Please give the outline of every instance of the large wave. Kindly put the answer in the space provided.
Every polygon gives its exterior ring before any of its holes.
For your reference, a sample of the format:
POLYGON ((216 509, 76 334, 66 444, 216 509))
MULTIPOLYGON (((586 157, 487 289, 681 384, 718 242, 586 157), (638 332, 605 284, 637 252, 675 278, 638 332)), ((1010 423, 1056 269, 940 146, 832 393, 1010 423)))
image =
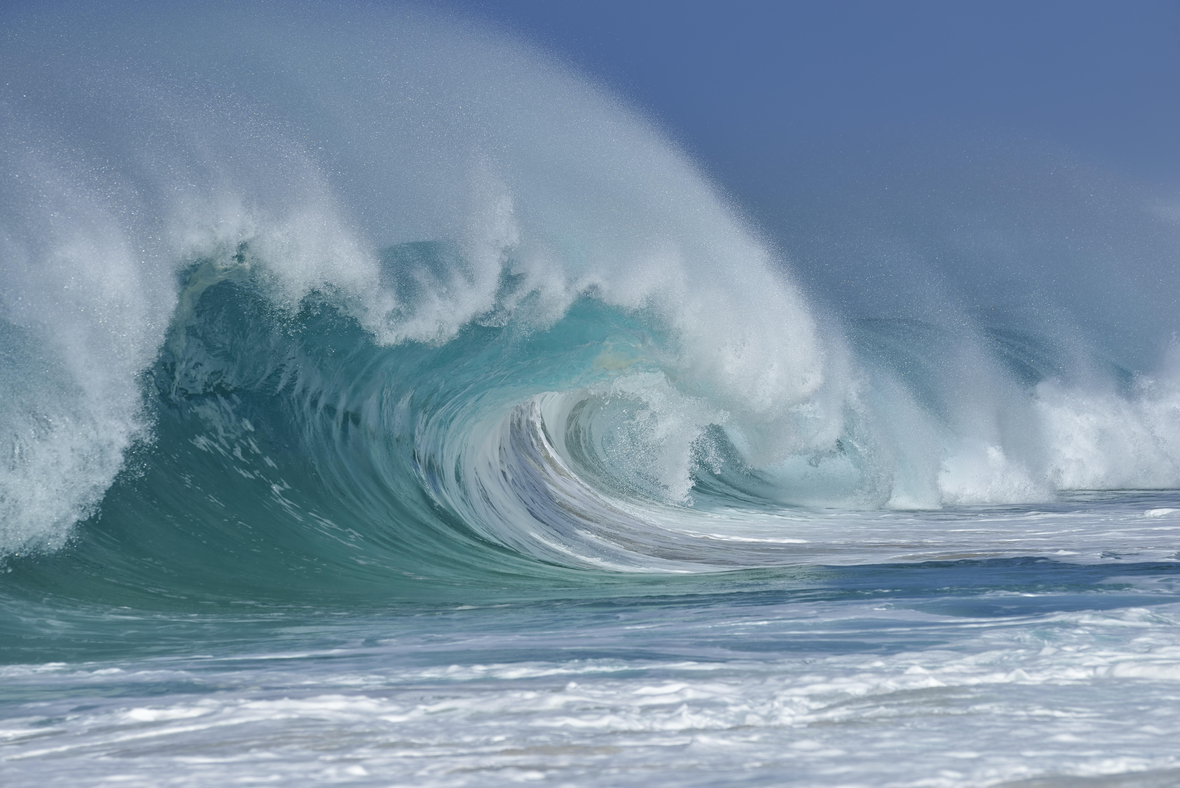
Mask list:
POLYGON ((0 95, 0 201, 0 442, 0 550, 9 555, 60 548, 73 537, 104 562, 163 567, 160 581, 193 568, 191 582, 220 592, 251 581, 242 565, 282 567, 283 582, 388 584, 392 577, 463 585, 472 572, 543 580, 552 567, 669 572, 787 564, 799 558, 790 522, 822 509, 869 510, 1048 501, 1063 490, 1180 487, 1180 356, 1175 348, 1152 369, 1115 357, 1040 320, 872 313, 816 289, 806 294, 789 264, 648 120, 556 62, 503 34, 402 8, 204 4, 199 11, 131 5, 6 12, 0 95))

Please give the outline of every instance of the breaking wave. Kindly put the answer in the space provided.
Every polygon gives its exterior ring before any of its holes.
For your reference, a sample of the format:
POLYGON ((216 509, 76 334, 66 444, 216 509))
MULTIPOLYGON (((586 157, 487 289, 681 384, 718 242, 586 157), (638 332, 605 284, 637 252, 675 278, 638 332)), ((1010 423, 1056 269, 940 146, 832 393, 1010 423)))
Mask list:
POLYGON ((6 11, 1 91, 0 328, 0 550, 10 557, 67 549, 102 567, 124 566, 161 588, 182 582, 228 594, 237 586, 408 587, 544 581, 566 571, 685 572, 792 564, 801 558, 791 525, 821 512, 902 510, 1051 501, 1064 490, 1180 487, 1180 350, 1145 369, 1098 346, 1015 313, 948 320, 867 311, 811 287, 649 121, 566 68, 504 35, 415 12, 302 6, 283 12, 225 4, 189 12, 148 6, 72 7, 53 17, 6 11))

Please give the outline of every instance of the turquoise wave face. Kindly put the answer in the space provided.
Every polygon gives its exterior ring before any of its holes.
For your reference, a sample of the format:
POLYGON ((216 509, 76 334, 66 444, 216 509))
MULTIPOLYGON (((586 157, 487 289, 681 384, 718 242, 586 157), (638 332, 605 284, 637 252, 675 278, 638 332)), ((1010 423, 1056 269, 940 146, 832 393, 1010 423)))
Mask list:
MULTIPOLYGON (((153 438, 137 448, 93 517, 78 529, 75 541, 59 556, 37 559, 20 569, 68 592, 88 596, 101 586, 103 595, 184 605, 185 598, 308 600, 368 594, 391 600, 435 597, 450 588, 479 588, 502 577, 517 583, 546 575, 545 569, 485 538, 448 505, 447 474, 442 468, 472 425, 510 406, 560 373, 554 357, 532 351, 539 340, 513 337, 510 329, 473 326, 445 347, 413 343, 385 349, 328 300, 311 298, 292 314, 275 309, 252 280, 238 276, 204 285, 184 323, 174 323, 166 347, 143 381, 153 438)), ((573 319, 565 329, 571 334, 579 329, 573 319)))
MULTIPOLYGON (((885 534, 898 546, 942 540, 950 510, 932 510, 935 520, 898 522, 882 504, 908 482, 897 458, 913 448, 881 424, 904 402, 923 418, 911 423, 931 433, 954 420, 958 388, 941 380, 939 358, 961 346, 961 336, 912 321, 866 321, 856 324, 856 346, 878 400, 845 405, 840 429, 829 444, 803 443, 761 467, 753 462, 745 425, 709 400, 709 391, 675 379, 677 347, 657 311, 620 309, 584 295, 551 325, 539 325, 526 302, 509 315, 493 307, 447 342, 381 345, 331 292, 314 293, 292 309, 277 306, 242 249, 224 265, 208 259, 184 271, 179 306, 159 357, 142 379, 151 439, 140 442, 97 509, 63 550, 9 560, 6 585, 24 596, 50 592, 75 599, 158 609, 198 610, 205 604, 357 605, 660 593, 696 588, 714 573, 860 561, 885 534)), ((1032 334, 996 332, 989 359, 1006 368, 1026 400, 1055 372, 1055 349, 1032 334)), ((421 273, 462 265, 461 257, 443 244, 410 244, 383 252, 384 277, 421 281, 421 273)), ((514 281, 503 279, 497 304, 514 298, 514 281)), ((962 544, 946 541, 941 554, 953 554, 962 544)))
MULTIPOLYGON (((483 598, 492 591, 511 596, 605 582, 584 572, 597 564, 596 549, 579 557, 575 540, 552 555, 537 547, 572 535, 562 530, 613 512, 614 536, 609 519, 596 526, 616 542, 641 525, 611 506, 659 501, 660 483, 643 474, 611 476, 592 438, 593 419, 545 423, 535 398, 543 395, 572 397, 574 411, 610 409, 608 395, 589 393, 623 375, 660 376, 644 353, 656 350, 642 318, 584 298, 551 327, 541 329, 488 315, 445 344, 410 342, 384 348, 327 294, 308 297, 294 310, 279 309, 245 268, 215 267, 207 260, 186 270, 179 308, 161 355, 144 377, 144 398, 152 437, 135 448, 95 514, 79 526, 71 543, 56 555, 35 555, 10 562, 10 582, 92 600, 186 608, 194 600, 345 601, 367 598, 382 602, 483 598), (592 469, 580 490, 597 496, 585 512, 569 514, 578 501, 552 482, 592 469), (557 456, 549 430, 568 430, 584 438, 570 458, 557 456)), ((440 244, 412 244, 385 252, 386 274, 405 277, 410 267, 444 266, 454 255, 440 244)), ((634 438, 642 428, 631 419, 620 427, 634 438)))

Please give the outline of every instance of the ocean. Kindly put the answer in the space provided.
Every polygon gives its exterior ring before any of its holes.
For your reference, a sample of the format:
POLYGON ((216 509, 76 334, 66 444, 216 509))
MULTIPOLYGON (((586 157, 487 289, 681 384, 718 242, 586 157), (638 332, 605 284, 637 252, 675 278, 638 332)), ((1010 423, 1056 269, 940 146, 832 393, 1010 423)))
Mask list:
MULTIPOLYGON (((1017 259, 1034 287, 926 281, 918 300, 877 288, 854 298, 834 284, 865 269, 809 270, 823 242, 781 249, 645 114, 563 63, 504 32, 417 7, 210 3, 194 7, 64 4, 5 10, 0 69, 0 487, 0 782, 7 786, 400 785, 443 786, 1167 786, 1180 777, 1180 344, 1162 327, 1175 318, 1175 279, 1147 282, 1153 298, 1126 307, 1143 271, 1087 263, 1084 288, 1063 264, 1017 259)), ((1103 255, 1116 259, 1122 242, 1175 263, 1176 217, 1156 205, 1103 238, 1103 255)), ((1038 227, 1038 249, 1076 248, 1063 228, 1126 194, 1108 184, 1096 204, 1088 181, 1086 205, 1038 227)), ((933 230, 901 221, 913 245, 872 263, 915 272, 933 230)))

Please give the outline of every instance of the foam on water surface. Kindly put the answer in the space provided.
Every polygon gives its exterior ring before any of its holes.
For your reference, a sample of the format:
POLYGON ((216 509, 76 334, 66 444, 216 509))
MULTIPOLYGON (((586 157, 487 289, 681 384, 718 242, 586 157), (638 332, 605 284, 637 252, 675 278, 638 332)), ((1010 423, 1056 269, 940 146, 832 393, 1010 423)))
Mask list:
POLYGON ((1071 611, 1077 599, 1039 595, 1044 611, 1021 610, 1019 594, 996 592, 977 601, 1010 609, 1008 614, 950 614, 938 608, 954 599, 935 595, 901 605, 898 599, 709 605, 708 614, 690 605, 589 610, 573 631, 561 611, 441 612, 451 635, 419 621, 388 623, 392 631, 330 624, 333 649, 75 665, 3 670, 8 713, 0 727, 3 770, 20 784, 35 779, 46 759, 53 759, 50 785, 118 779, 129 784, 198 785, 229 780, 356 784, 505 785, 537 780, 574 784, 715 784, 720 775, 737 784, 856 785, 1068 785, 1105 778, 1118 785, 1165 784, 1180 768, 1168 744, 1177 736, 1175 707, 1180 698, 1176 605, 1152 598, 1160 589, 1126 590, 1120 603, 1135 595, 1148 605, 1071 611), (33 687, 40 702, 11 705, 33 687))

